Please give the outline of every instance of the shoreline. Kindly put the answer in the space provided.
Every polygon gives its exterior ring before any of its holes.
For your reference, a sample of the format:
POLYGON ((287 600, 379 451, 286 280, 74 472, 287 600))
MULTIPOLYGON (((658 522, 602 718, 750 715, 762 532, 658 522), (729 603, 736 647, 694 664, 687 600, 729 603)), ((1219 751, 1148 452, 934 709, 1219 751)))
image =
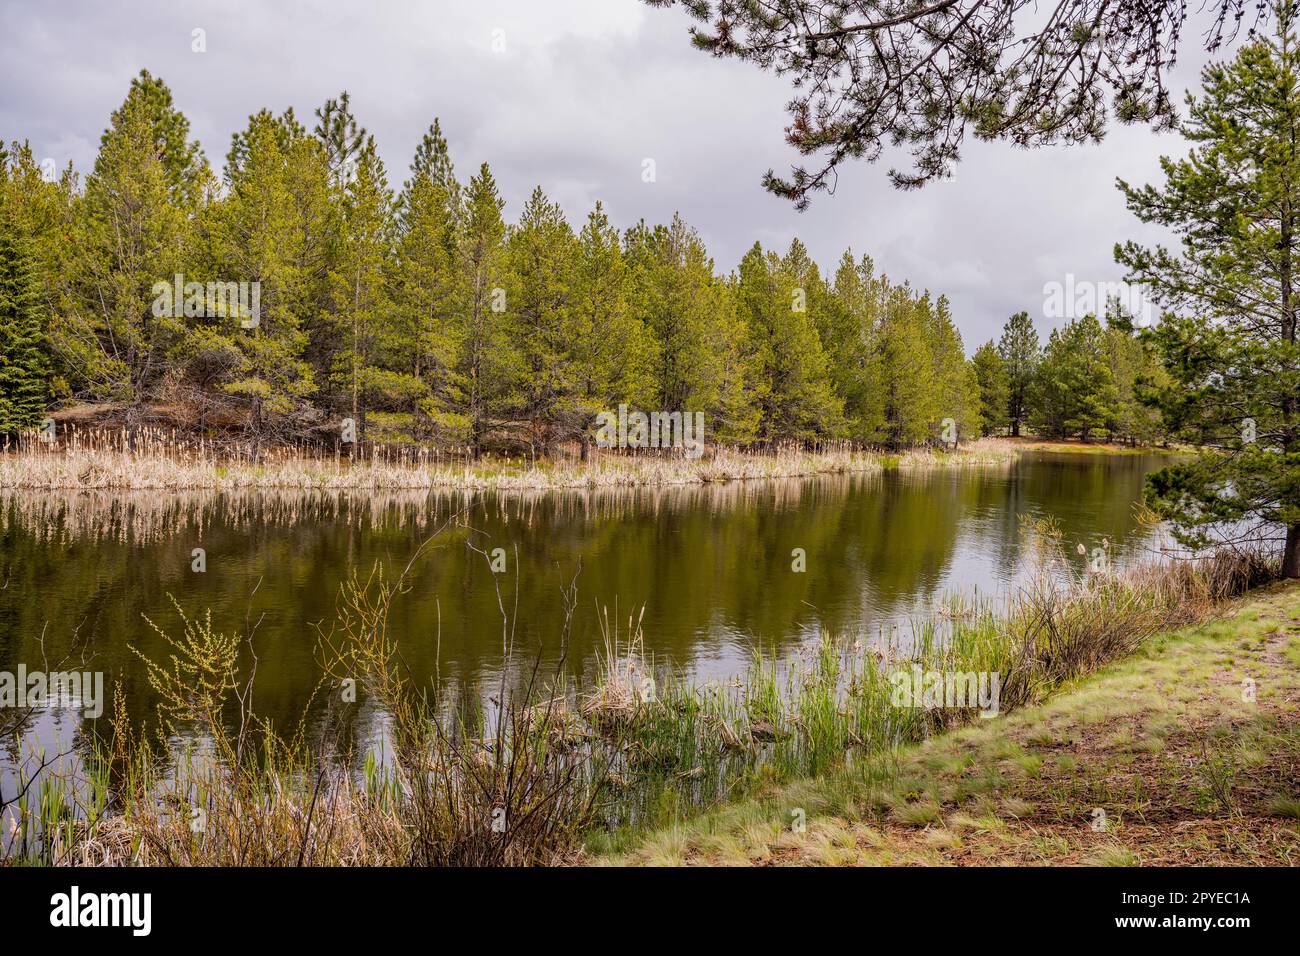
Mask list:
POLYGON ((370 491, 440 489, 523 491, 690 485, 884 471, 1007 465, 1019 458, 1021 449, 1002 439, 979 439, 949 453, 923 448, 894 454, 845 448, 823 451, 785 450, 763 454, 723 448, 698 459, 674 458, 599 453, 586 463, 573 459, 526 461, 490 457, 474 462, 461 458, 400 451, 354 465, 347 458, 311 458, 292 449, 273 450, 260 461, 171 446, 159 438, 149 440, 141 451, 129 452, 110 446, 45 448, 30 446, 0 454, 0 490, 88 491, 285 489, 339 491, 370 491))
MULTIPOLYGON (((329 682, 350 675, 394 722, 392 752, 363 769, 328 772, 328 820, 302 832, 329 766, 353 767, 358 752, 346 747, 326 761, 299 736, 283 737, 267 724, 257 731, 267 760, 245 765, 239 754, 246 723, 228 724, 225 707, 235 690, 239 639, 214 631, 209 618, 179 616, 159 631, 175 650, 170 665, 141 655, 160 700, 157 731, 200 727, 214 749, 200 759, 188 746, 157 753, 144 726, 131 731, 124 704, 115 704, 112 732, 92 743, 91 760, 77 779, 54 777, 68 822, 54 841, 43 840, 40 817, 21 814, 19 860, 31 863, 113 863, 281 866, 309 851, 314 865, 438 865, 690 862, 714 851, 737 863, 723 838, 761 845, 784 840, 792 809, 805 811, 797 837, 820 842, 828 826, 896 826, 928 833, 957 809, 936 849, 959 847, 973 829, 1010 828, 1032 802, 1013 793, 990 805, 1020 766, 1031 779, 1046 758, 1005 738, 1040 712, 1087 724, 1088 709, 1074 697, 1094 675, 1158 660, 1177 694, 1159 681, 1139 688, 1153 702, 1217 701, 1224 688, 1239 693, 1240 674, 1226 683, 1201 673, 1233 652, 1246 668, 1263 648, 1269 670, 1256 673, 1262 701, 1300 696, 1300 593, 1292 583, 1253 591, 1277 572, 1262 556, 1222 552, 1206 563, 1146 567, 1033 589, 1006 609, 969 601, 918 633, 915 645, 873 649, 830 636, 787 665, 757 652, 745 679, 722 684, 675 680, 644 656, 639 618, 605 625, 606 651, 590 690, 546 682, 502 703, 501 720, 442 710, 404 677, 387 613, 406 576, 352 576, 342 591, 336 625, 319 634, 320 663, 329 682), (938 708, 897 701, 897 672, 998 674, 991 711, 967 698, 938 708), (1223 621, 1225 609, 1242 609, 1244 604, 1285 596, 1287 634, 1270 617, 1243 638, 1223 621), (1196 626, 1234 640, 1192 663, 1196 683, 1170 644, 1196 626), (506 819, 535 821, 502 843, 488 828, 504 792, 506 819), (177 802, 206 808, 206 838, 196 841, 187 820, 166 810, 177 802), (229 675, 197 691, 186 675, 196 668, 229 675), (267 836, 251 849, 243 838, 251 824, 267 836), (959 750, 936 766, 932 756, 946 745, 959 750), (132 769, 114 781, 104 771, 109 765, 132 769), (978 753, 966 745, 973 735, 988 742, 978 753), (401 784, 413 778, 428 784, 414 793, 401 784), (1043 641, 1047 618, 1056 637, 1043 641)), ((1032 738, 1049 756, 1073 742, 1032 738)), ((1171 740, 1184 714, 1165 708, 1171 740)))
POLYGON ((1155 634, 1135 651, 1068 682, 1044 700, 985 721, 953 727, 879 758, 794 780, 770 782, 742 798, 593 850, 584 861, 590 865, 1140 866, 1145 865, 1296 865, 1300 860, 1300 803, 1287 776, 1300 745, 1300 584, 1280 582, 1247 591, 1207 620, 1155 634), (799 827, 791 824, 792 807, 802 812, 799 827))

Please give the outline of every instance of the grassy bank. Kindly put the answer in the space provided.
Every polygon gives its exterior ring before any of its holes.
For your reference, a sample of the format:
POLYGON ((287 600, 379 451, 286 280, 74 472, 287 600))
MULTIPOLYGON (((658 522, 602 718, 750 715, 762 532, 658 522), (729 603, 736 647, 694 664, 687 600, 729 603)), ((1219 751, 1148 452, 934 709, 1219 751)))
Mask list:
POLYGON ((965 727, 819 777, 764 788, 752 797, 645 835, 633 835, 596 861, 607 864, 818 865, 1140 865, 1300 865, 1300 584, 1288 582, 1254 592, 1217 620, 1158 634, 1132 655, 1094 675, 1064 681, 1061 693, 1042 703, 965 727))
POLYGON ((1071 440, 1062 440, 1029 436, 1000 439, 1019 452, 1037 451, 1064 454, 1095 455, 1130 455, 1175 454, 1185 450, 1175 447, 1162 447, 1146 445, 1136 446, 1111 442, 1071 440))
POLYGON ((586 463, 571 455, 548 460, 493 457, 476 460, 438 450, 380 447, 366 460, 353 462, 345 450, 331 456, 296 448, 215 447, 176 441, 170 433, 145 429, 129 444, 122 434, 73 435, 54 446, 30 438, 0 453, 0 489, 79 490, 237 490, 255 488, 380 491, 408 489, 534 490, 694 484, 877 471, 889 467, 916 469, 1007 464, 1018 455, 1009 443, 994 438, 967 443, 954 453, 924 449, 889 455, 842 445, 827 445, 815 450, 788 448, 765 452, 716 447, 697 459, 595 450, 586 463))

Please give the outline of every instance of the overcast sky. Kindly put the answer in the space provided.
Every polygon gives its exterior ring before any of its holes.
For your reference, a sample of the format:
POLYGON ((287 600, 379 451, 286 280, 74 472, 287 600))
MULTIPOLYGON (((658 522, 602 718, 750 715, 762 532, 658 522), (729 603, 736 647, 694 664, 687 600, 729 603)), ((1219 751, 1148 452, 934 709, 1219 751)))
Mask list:
MULTIPOLYGON (((701 233, 720 271, 731 271, 754 240, 784 250, 797 234, 827 270, 846 248, 871 255, 889 277, 949 295, 969 352, 996 333, 1010 312, 1027 309, 1044 334, 1056 322, 1044 315, 1044 283, 1075 279, 1100 282, 1121 278, 1111 253, 1117 239, 1159 237, 1131 219, 1114 184, 1117 176, 1136 182, 1154 181, 1160 154, 1185 152, 1178 135, 1115 127, 1102 145, 1020 151, 1001 144, 968 143, 954 180, 905 193, 887 183, 888 162, 844 166, 835 196, 819 195, 804 214, 762 190, 759 179, 769 167, 785 173, 795 156, 783 141, 789 82, 735 61, 714 59, 691 48, 684 12, 650 8, 636 0, 420 0, 416 2, 105 0, 28 3, 0 0, 0 138, 29 140, 37 157, 88 170, 110 113, 122 100, 132 76, 145 67, 168 83, 214 167, 219 169, 233 133, 256 109, 293 107, 305 122, 326 98, 348 89, 360 122, 375 134, 394 186, 401 183, 417 141, 435 116, 440 117, 461 179, 489 161, 514 218, 537 183, 580 224, 596 199, 603 200, 615 224, 667 221, 676 210, 701 233), (192 52, 194 29, 205 30, 206 53, 192 52), (655 160, 656 182, 642 182, 646 158, 655 160)), ((1191 29, 1174 85, 1192 82, 1205 59, 1191 29)))

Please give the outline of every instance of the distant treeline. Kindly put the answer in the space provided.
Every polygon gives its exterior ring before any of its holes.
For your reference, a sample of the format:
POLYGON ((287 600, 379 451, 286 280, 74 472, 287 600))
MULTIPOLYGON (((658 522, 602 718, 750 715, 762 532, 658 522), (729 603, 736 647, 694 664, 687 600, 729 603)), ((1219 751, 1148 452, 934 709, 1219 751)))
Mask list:
POLYGON ((1146 440, 1156 436, 1158 419, 1139 402, 1140 384, 1156 367, 1127 322, 1084 319, 1055 332, 1043 351, 1026 313, 1011 318, 1001 339, 967 358, 947 300, 893 282, 847 251, 825 277, 797 239, 783 255, 754 245, 731 274, 719 275, 698 234, 681 220, 617 231, 598 202, 577 229, 538 187, 511 224, 487 163, 465 183, 457 178, 437 120, 422 139, 401 190, 393 189, 372 137, 356 122, 346 92, 317 110, 310 131, 292 113, 257 112, 234 137, 218 178, 164 83, 142 71, 111 120, 90 175, 43 167, 25 144, 0 151, 0 433, 35 427, 50 409, 82 403, 117 404, 128 421, 152 406, 184 410, 200 427, 232 429, 270 440, 325 438, 351 417, 358 437, 545 452, 562 442, 590 442, 599 413, 620 406, 705 413, 709 440, 737 444, 844 440, 898 446, 1030 428, 1047 434, 1146 440))
POLYGON ((979 346, 972 359, 980 397, 980 422, 984 434, 1004 433, 1020 436, 1026 427, 1036 434, 1055 438, 1076 437, 1091 439, 1099 436, 1130 443, 1148 443, 1164 438, 1161 413, 1154 401, 1168 386, 1168 378, 1155 352, 1117 302, 1111 302, 1104 326, 1095 315, 1086 315, 1053 330, 1044 349, 1026 312, 1010 317, 999 340, 979 346))

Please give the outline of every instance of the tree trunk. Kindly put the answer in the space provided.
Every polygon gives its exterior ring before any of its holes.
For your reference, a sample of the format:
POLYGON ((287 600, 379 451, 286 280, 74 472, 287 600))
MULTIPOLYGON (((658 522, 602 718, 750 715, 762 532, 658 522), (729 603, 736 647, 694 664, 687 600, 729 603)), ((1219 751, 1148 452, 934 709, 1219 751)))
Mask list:
POLYGON ((1300 578, 1300 524, 1291 524, 1287 530, 1286 543, 1282 563, 1281 573, 1284 578, 1295 579, 1300 578))

